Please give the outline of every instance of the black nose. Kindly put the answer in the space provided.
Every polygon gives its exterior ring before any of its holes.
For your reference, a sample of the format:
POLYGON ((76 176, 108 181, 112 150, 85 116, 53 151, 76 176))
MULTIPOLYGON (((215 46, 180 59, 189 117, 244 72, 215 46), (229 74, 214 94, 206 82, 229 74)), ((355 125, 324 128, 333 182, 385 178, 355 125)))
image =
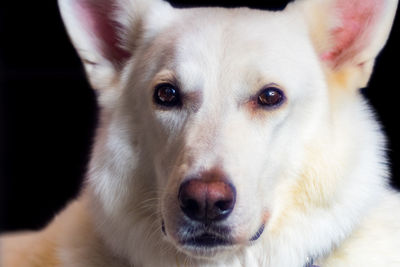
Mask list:
POLYGON ((221 180, 215 180, 191 179, 181 184, 178 195, 181 209, 190 219, 202 222, 207 224, 225 219, 230 215, 234 207, 236 198, 236 191, 233 185, 221 180))

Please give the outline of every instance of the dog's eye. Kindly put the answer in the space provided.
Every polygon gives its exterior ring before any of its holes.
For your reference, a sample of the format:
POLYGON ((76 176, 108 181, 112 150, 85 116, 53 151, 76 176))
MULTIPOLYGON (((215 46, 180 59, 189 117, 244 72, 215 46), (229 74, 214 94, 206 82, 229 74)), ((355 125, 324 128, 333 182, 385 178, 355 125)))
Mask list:
POLYGON ((265 88, 259 93, 258 98, 258 104, 262 106, 271 107, 276 107, 283 103, 285 96, 284 98, 284 93, 278 88, 274 86, 270 86, 265 88))
POLYGON ((167 83, 163 83, 158 85, 155 88, 154 97, 154 101, 159 105, 170 107, 181 105, 179 92, 177 88, 171 84, 167 83))

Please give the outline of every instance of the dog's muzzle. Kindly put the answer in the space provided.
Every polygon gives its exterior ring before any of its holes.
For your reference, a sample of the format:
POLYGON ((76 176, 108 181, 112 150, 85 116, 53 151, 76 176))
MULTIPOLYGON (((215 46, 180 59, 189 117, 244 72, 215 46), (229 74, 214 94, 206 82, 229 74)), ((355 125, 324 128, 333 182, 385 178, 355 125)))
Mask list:
POLYGON ((234 208, 236 200, 236 191, 233 185, 221 179, 191 179, 182 183, 179 189, 178 198, 180 208, 184 215, 186 220, 184 228, 180 242, 182 246, 199 247, 203 248, 207 247, 226 246, 233 244, 230 238, 230 229, 220 225, 232 212, 234 208))
MULTIPOLYGON (((236 201, 236 189, 233 184, 227 181, 226 176, 217 175, 209 172, 204 175, 200 175, 193 178, 187 179, 180 185, 178 193, 178 202, 182 217, 179 221, 175 237, 177 242, 182 246, 190 250, 205 249, 210 249, 218 247, 226 247, 234 245, 238 242, 233 237, 232 230, 226 223, 227 218, 231 215, 235 207, 236 201)), ((262 224, 255 234, 249 238, 248 242, 254 242, 261 236, 264 230, 264 224, 262 224)), ((164 220, 162 223, 162 230, 166 236, 164 220)))
POLYGON ((255 232, 246 237, 238 229, 231 227, 235 224, 229 220, 235 209, 237 194, 236 188, 230 180, 227 174, 220 168, 214 168, 185 178, 182 183, 178 186, 175 199, 169 198, 170 202, 167 205, 173 205, 165 221, 163 219, 161 229, 166 237, 170 238, 171 242, 193 256, 208 257, 215 255, 223 251, 229 250, 238 245, 250 245, 254 242, 259 239, 263 232, 266 221, 264 220, 255 232))

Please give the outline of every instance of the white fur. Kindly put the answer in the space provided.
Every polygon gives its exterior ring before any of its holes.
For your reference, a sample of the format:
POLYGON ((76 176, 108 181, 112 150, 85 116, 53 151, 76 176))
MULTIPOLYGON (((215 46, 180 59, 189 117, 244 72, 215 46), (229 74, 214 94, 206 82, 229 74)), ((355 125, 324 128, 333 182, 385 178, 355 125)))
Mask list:
MULTIPOLYGON (((246 9, 223 9, 215 8, 175 9, 160 1, 125 0, 116 2, 122 47, 132 54, 119 70, 103 56, 93 43, 96 37, 83 30, 72 3, 81 0, 58 0, 69 33, 85 64, 90 81, 100 94, 101 118, 89 168, 87 183, 78 206, 86 211, 87 221, 69 223, 67 237, 59 244, 60 266, 143 266, 147 267, 178 266, 256 266, 303 267, 308 256, 315 258, 318 265, 325 267, 400 266, 400 217, 393 214, 400 209, 400 197, 387 186, 388 172, 385 154, 385 138, 372 112, 357 90, 359 85, 368 80, 374 59, 386 41, 398 1, 386 0, 382 17, 372 29, 374 40, 345 64, 333 67, 321 58, 324 40, 315 40, 327 36, 335 18, 327 18, 327 27, 315 25, 316 10, 328 16, 335 1, 302 0, 294 3, 281 12, 271 12, 246 9), (237 188, 237 200, 234 210, 224 223, 232 229, 232 237, 237 241, 234 246, 220 248, 203 253, 183 247, 177 240, 179 227, 176 221, 182 215, 177 198, 178 187, 186 177, 220 166, 237 188), (156 82, 174 75, 182 92, 197 96, 188 100, 181 109, 160 109, 151 102, 156 82), (249 99, 268 83, 278 84, 286 94, 287 102, 276 110, 264 110, 249 103, 249 99), (248 241, 266 219, 266 228, 260 239, 254 242, 248 241), (79 243, 87 254, 70 248, 79 243), (166 236, 161 231, 161 220, 165 220, 166 236)), ((64 212, 74 217, 73 207, 64 212)))

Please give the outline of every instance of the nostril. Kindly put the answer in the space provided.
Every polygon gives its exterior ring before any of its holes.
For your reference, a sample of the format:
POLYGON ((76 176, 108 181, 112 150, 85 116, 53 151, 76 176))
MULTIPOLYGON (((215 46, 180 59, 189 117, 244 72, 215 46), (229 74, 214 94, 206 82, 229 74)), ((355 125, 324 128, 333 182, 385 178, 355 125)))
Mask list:
POLYGON ((189 198, 182 201, 181 200, 180 206, 182 211, 189 217, 193 219, 198 219, 202 217, 203 215, 203 213, 199 204, 196 200, 192 199, 189 198))
POLYGON ((207 199, 207 208, 208 218, 212 220, 217 221, 222 220, 228 217, 233 210, 235 203, 236 195, 235 188, 230 184, 218 182, 210 186, 211 187, 210 191, 217 191, 219 194, 213 194, 211 193, 207 199))
POLYGON ((205 202, 204 198, 205 198, 201 184, 189 181, 182 184, 179 190, 178 197, 179 202, 181 210, 190 218, 194 220, 200 220, 204 217, 205 209, 203 206, 205 202))
POLYGON ((218 201, 215 203, 215 207, 219 209, 220 211, 224 212, 229 211, 232 207, 232 201, 230 200, 226 201, 218 201))
POLYGON ((191 199, 188 199, 184 200, 181 204, 183 208, 196 211, 199 210, 200 206, 199 205, 195 200, 191 199))

